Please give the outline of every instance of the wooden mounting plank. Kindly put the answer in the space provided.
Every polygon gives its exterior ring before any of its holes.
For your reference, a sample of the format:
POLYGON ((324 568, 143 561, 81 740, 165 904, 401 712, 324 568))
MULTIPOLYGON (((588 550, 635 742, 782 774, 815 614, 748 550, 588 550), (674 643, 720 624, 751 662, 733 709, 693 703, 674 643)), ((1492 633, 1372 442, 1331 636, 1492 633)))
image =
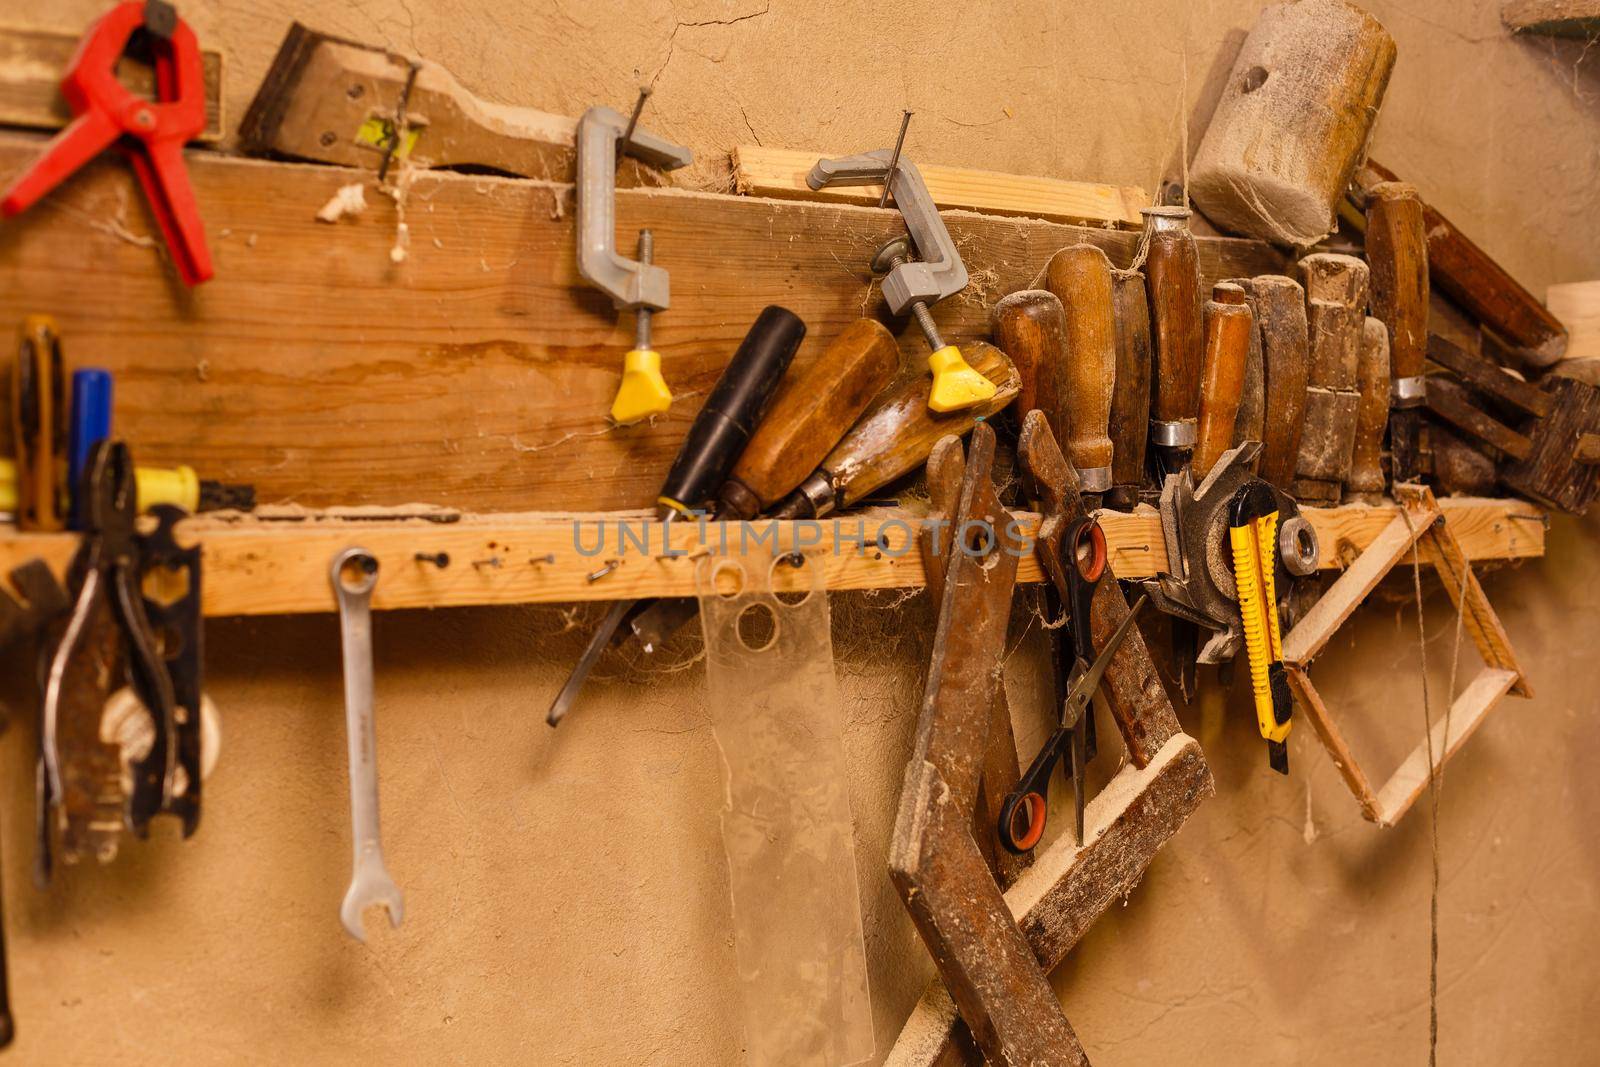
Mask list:
MULTIPOLYGON (((1195 739, 1180 733, 1168 740, 1145 769, 1126 764, 1098 795, 1090 799, 1085 809, 1085 844, 1080 847, 1064 832, 1037 853, 1035 860, 1005 894, 1005 900, 1042 968, 1052 971, 1106 909, 1125 898, 1138 883, 1158 850, 1175 834, 1199 803, 1214 792, 1212 777, 1195 739)), ((924 1067, 982 1061, 969 1058, 976 1050, 943 982, 935 978, 917 1004, 884 1063, 886 1067, 924 1067)))
MULTIPOLYGON (((1149 198, 1142 188, 1019 175, 917 162, 916 166, 939 209, 963 209, 996 215, 1029 217, 1076 224, 1110 225, 1133 229, 1142 227, 1141 208, 1149 206, 1149 198)), ((807 174, 819 158, 832 158, 820 152, 742 145, 733 149, 732 164, 736 191, 745 195, 877 205, 883 186, 836 186, 813 191, 806 182, 807 174)))
POLYGON ((1502 21, 1512 32, 1590 39, 1600 34, 1600 0, 1508 0, 1501 8, 1502 21))
POLYGON ((1551 285, 1546 290, 1546 303, 1550 310, 1566 327, 1569 333, 1569 341, 1564 358, 1569 359, 1600 357, 1600 279, 1551 285))
POLYGON ((1500 699, 1513 689, 1519 677, 1516 671, 1490 668, 1481 671, 1453 702, 1448 719, 1441 715, 1431 726, 1430 737, 1419 743, 1376 795, 1377 816, 1373 821, 1384 827, 1395 825, 1410 809, 1428 786, 1430 745, 1433 765, 1438 768, 1452 757, 1481 724, 1500 699), (1448 724, 1449 737, 1444 736, 1448 724))
MULTIPOLYGON (((203 609, 212 616, 334 611, 326 567, 335 552, 357 542, 368 549, 384 568, 372 604, 379 609, 566 602, 696 594, 695 561, 701 548, 698 527, 674 523, 672 557, 661 557, 661 527, 641 511, 604 516, 560 514, 451 515, 453 522, 367 518, 270 521, 203 516, 185 521, 179 536, 201 544, 205 569, 203 609), (447 552, 452 563, 443 570, 414 560, 416 553, 447 552), (593 583, 586 577, 614 558, 623 562, 593 583), (626 540, 618 532, 623 521, 631 532, 626 540)), ((836 590, 912 588, 926 584, 919 552, 907 548, 919 519, 904 512, 883 510, 822 520, 814 529, 828 562, 827 587, 836 590), (861 552, 858 544, 874 545, 881 534, 890 550, 861 552)), ((1441 502, 1468 559, 1519 558, 1544 554, 1542 513, 1521 501, 1462 499, 1441 502)), ((1167 566, 1157 512, 1145 509, 1133 514, 1100 511, 1115 573, 1122 578, 1150 577, 1167 566)), ((1337 567, 1336 545, 1359 551, 1392 525, 1394 508, 1352 505, 1327 509, 1302 509, 1323 544, 1323 566, 1337 567)), ((36 556, 62 574, 78 543, 73 534, 0 533, 0 575, 36 556)), ((796 524, 762 524, 751 528, 745 551, 770 554, 779 537, 796 538, 796 524)), ((1044 581, 1034 553, 1020 560, 1019 582, 1044 581)), ((1037 515, 1018 513, 1030 538, 1037 529, 1037 515)), ((711 523, 706 536, 720 548, 721 527, 711 523)), ((730 528, 730 545, 740 545, 738 528, 730 528)))
MULTIPOLYGON (((369 186, 365 213, 331 226, 313 217, 341 185, 361 177, 347 170, 191 153, 186 162, 206 224, 218 276, 191 291, 175 282, 129 166, 111 152, 28 213, 0 227, 0 325, 46 311, 60 323, 68 362, 105 366, 116 376, 116 424, 142 463, 193 465, 204 478, 254 484, 263 503, 396 505, 422 501, 474 511, 605 510, 650 506, 682 437, 712 384, 763 306, 777 302, 797 312, 810 326, 795 367, 808 365, 847 324, 884 311, 868 265, 874 250, 904 229, 898 211, 662 189, 621 190, 615 195, 620 233, 654 230, 656 262, 671 271, 672 307, 655 317, 655 344, 678 402, 653 423, 615 429, 606 417, 635 324, 576 274, 571 185, 430 171, 415 175, 407 197, 408 254, 395 263, 396 206, 369 186)), ((958 344, 987 336, 992 302, 1029 284, 1050 254, 1067 243, 1090 241, 1126 265, 1140 240, 1136 233, 948 211, 944 217, 975 281, 932 311, 947 339, 958 344)), ((1257 241, 1199 239, 1205 280, 1283 270, 1283 256, 1257 241)), ((0 178, 9 178, 34 159, 42 143, 20 134, 0 136, 0 178)), ((907 362, 925 368, 926 344, 913 323, 896 321, 907 362)))
MULTIPOLYGON (((72 112, 60 92, 60 83, 80 40, 80 35, 29 29, 0 27, 0 125, 45 129, 59 129, 72 119, 72 112)), ((225 131, 222 88, 223 60, 220 51, 202 49, 203 81, 206 104, 206 127, 197 140, 204 142, 221 141, 225 131)), ((119 74, 124 84, 137 94, 150 95, 153 88, 153 69, 139 64, 123 63, 119 74)))
MULTIPOLYGON (((1360 557, 1351 565, 1283 639, 1282 646, 1284 663, 1303 668, 1314 658, 1401 556, 1426 532, 1439 513, 1434 507, 1420 505, 1406 512, 1389 512, 1392 516, 1383 530, 1363 549, 1360 557)), ((1303 514, 1312 515, 1315 509, 1303 509, 1303 514)))

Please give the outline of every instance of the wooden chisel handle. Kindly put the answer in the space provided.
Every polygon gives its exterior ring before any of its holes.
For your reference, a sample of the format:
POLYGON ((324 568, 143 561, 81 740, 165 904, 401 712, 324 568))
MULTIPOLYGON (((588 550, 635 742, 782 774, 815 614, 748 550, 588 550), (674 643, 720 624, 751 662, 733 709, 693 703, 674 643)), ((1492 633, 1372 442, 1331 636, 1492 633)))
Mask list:
POLYGON ((1013 405, 1019 426, 1029 411, 1048 403, 1054 405, 1061 388, 1060 373, 1066 347, 1066 318, 1060 299, 1042 288, 1031 288, 1007 295, 997 302, 991 315, 991 333, 997 345, 1011 359, 1021 383, 1013 405))
POLYGON ((750 519, 769 508, 810 474, 872 401, 893 379, 902 365, 895 336, 877 320, 861 319, 851 324, 804 370, 787 378, 720 491, 719 518, 750 519))
POLYGON ((1258 474, 1285 492, 1292 487, 1303 432, 1308 380, 1308 331, 1304 289, 1294 279, 1281 275, 1262 275, 1247 280, 1243 284, 1261 342, 1263 355, 1265 420, 1258 474))
POLYGON ((1231 449, 1253 327, 1253 318, 1240 286, 1223 283, 1216 286, 1222 298, 1208 301, 1205 307, 1203 357, 1197 432, 1191 468, 1196 481, 1204 478, 1224 452, 1231 449))
POLYGON ((1147 249, 1144 267, 1153 340, 1154 370, 1154 394, 1151 429, 1152 441, 1179 465, 1186 460, 1194 444, 1199 403, 1199 381, 1202 352, 1202 296, 1197 247, 1188 227, 1189 210, 1177 206, 1143 209, 1147 249))
POLYGON ((68 418, 63 359, 56 322, 48 315, 29 315, 24 318, 12 375, 11 410, 17 473, 17 525, 22 530, 59 531, 66 528, 63 486, 66 479, 68 418))
POLYGON ((1389 330, 1391 364, 1396 406, 1419 406, 1424 399, 1421 384, 1427 347, 1429 278, 1423 205, 1414 187, 1404 183, 1386 181, 1370 188, 1367 215, 1367 256, 1371 271, 1371 304, 1373 313, 1389 330))
POLYGON ((926 370, 904 372, 870 404, 866 412, 798 488, 767 513, 771 519, 816 518, 848 506, 883 485, 923 464, 940 437, 966 434, 978 421, 1000 412, 1016 398, 1021 383, 1013 363, 997 347, 980 341, 960 346, 966 362, 998 387, 994 396, 975 406, 942 415, 928 409, 929 375, 926 370))
POLYGON ((1146 447, 1149 437, 1152 348, 1148 306, 1144 274, 1134 270, 1117 270, 1112 273, 1116 324, 1116 366, 1108 431, 1112 444, 1113 486, 1106 498, 1107 505, 1117 510, 1132 511, 1138 502, 1144 480, 1146 447))
POLYGON ((1377 318, 1367 317, 1364 322, 1357 384, 1360 397, 1357 412, 1356 433, 1345 497, 1346 501, 1375 505, 1381 503, 1384 489, 1382 462, 1383 435, 1389 417, 1389 342, 1387 328, 1377 318))
POLYGON ((1427 240, 1422 201, 1413 186, 1399 182, 1382 182, 1368 188, 1366 247, 1372 282, 1371 310, 1388 330, 1392 388, 1391 449, 1395 482, 1412 481, 1420 475, 1419 420, 1416 410, 1426 401, 1424 373, 1428 330, 1429 284, 1427 240))
POLYGON ((1065 312, 1066 346, 1060 357, 1057 394, 1052 398, 1041 388, 1040 407, 1056 431, 1064 453, 1078 474, 1082 492, 1091 495, 1091 510, 1112 484, 1113 445, 1108 432, 1117 359, 1114 290, 1111 264, 1104 252, 1094 245, 1082 243, 1061 249, 1051 257, 1041 275, 1042 287, 1057 296, 1065 312))
MULTIPOLYGON (((1560 360, 1568 347, 1568 330, 1543 304, 1435 208, 1423 200, 1422 211, 1430 282, 1472 317, 1502 337, 1521 357, 1542 368, 1560 360)), ((1356 174, 1354 198, 1364 208, 1371 190, 1380 184, 1395 182, 1397 176, 1370 159, 1356 174)))

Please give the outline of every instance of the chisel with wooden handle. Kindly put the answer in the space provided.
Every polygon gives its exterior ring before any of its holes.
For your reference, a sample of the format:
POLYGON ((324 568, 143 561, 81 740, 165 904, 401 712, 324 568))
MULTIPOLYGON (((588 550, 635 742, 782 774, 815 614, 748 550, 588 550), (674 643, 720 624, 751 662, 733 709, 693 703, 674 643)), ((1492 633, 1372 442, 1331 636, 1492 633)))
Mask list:
POLYGON ((751 519, 776 503, 817 466, 871 402, 887 387, 902 366, 894 334, 876 320, 860 319, 848 326, 805 371, 785 382, 719 493, 718 519, 751 519))
POLYGON ((1360 398, 1356 386, 1368 289, 1368 265, 1353 256, 1317 252, 1300 259, 1299 268, 1305 290, 1309 337, 1306 412, 1292 495, 1305 504, 1328 505, 1339 503, 1349 474, 1360 398))
MULTIPOLYGON (((1266 427, 1265 378, 1263 350, 1260 331, 1252 310, 1252 322, 1233 436, 1233 444, 1238 445, 1249 441, 1262 442, 1266 427)), ((1249 307, 1251 301, 1245 289, 1248 279, 1236 278, 1226 280, 1230 288, 1213 287, 1213 299, 1226 303, 1242 303, 1249 307)), ((1252 471, 1259 471, 1259 452, 1251 465, 1252 471)))
POLYGON ((1364 322, 1357 382, 1360 398, 1357 411, 1356 432, 1349 477, 1345 489, 1344 501, 1374 505, 1382 503, 1384 487, 1382 460, 1383 437, 1389 416, 1390 361, 1388 330, 1377 318, 1367 317, 1364 322))
POLYGON ((1112 444, 1113 486, 1106 498, 1107 505, 1118 511, 1132 511, 1137 504, 1145 481, 1146 448, 1149 438, 1152 347, 1145 276, 1136 270, 1116 270, 1112 272, 1116 325, 1116 367, 1108 429, 1112 444))
POLYGON ((1258 472, 1261 477, 1286 492, 1292 489, 1304 426, 1308 373, 1308 328, 1304 289, 1293 278, 1281 275, 1263 275, 1242 281, 1261 343, 1264 375, 1264 423, 1258 472))
POLYGON ((1371 269, 1371 311, 1388 328, 1391 375, 1390 452, 1395 483, 1415 481, 1420 475, 1419 437, 1422 407, 1426 401, 1424 370, 1427 347, 1429 300, 1428 248, 1422 201, 1414 187, 1401 182, 1382 182, 1368 188, 1366 250, 1371 269))
MULTIPOLYGON (((665 523, 706 510, 738 460, 807 332, 804 322, 791 311, 772 304, 763 310, 741 343, 694 420, 657 497, 657 517, 665 523)), ((579 661, 547 713, 547 723, 554 727, 566 716, 593 667, 637 601, 624 599, 616 601, 591 639, 579 661)))
POLYGON ((1054 404, 1061 387, 1060 374, 1062 355, 1066 348, 1066 316, 1060 300, 1053 294, 1039 287, 1013 292, 997 301, 991 315, 991 335, 997 345, 1010 359, 1019 378, 1019 389, 1012 404, 1019 427, 1030 410, 1054 404))
POLYGON ((977 405, 949 413, 936 413, 927 407, 928 373, 904 374, 882 393, 813 473, 804 480, 797 489, 767 513, 771 519, 805 519, 821 517, 848 506, 925 462, 935 443, 945 435, 965 435, 977 421, 1000 412, 1015 399, 1021 383, 1013 363, 999 349, 982 341, 961 346, 965 361, 996 386, 995 394, 977 405))
POLYGON ((1057 433, 1065 455, 1078 474, 1087 510, 1094 511, 1112 484, 1113 445, 1108 432, 1117 360, 1114 286, 1111 263, 1103 251, 1093 245, 1082 243, 1061 249, 1052 256, 1034 284, 1059 298, 1064 312, 1065 346, 1060 356, 1054 397, 1041 390, 1041 409, 1057 433))
MULTIPOLYGON (((862 319, 850 324, 804 371, 787 378, 720 491, 714 517, 726 521, 751 520, 794 488, 829 452, 867 406, 892 381, 902 364, 894 335, 876 320, 862 319)), ((697 597, 671 597, 640 600, 626 618, 614 642, 632 636, 650 653, 698 613, 697 597)))
POLYGON ((1188 226, 1189 209, 1178 207, 1143 208, 1147 248, 1145 270, 1154 354, 1154 393, 1150 436, 1166 472, 1175 472, 1188 463, 1195 440, 1199 400, 1199 380, 1202 351, 1202 296, 1197 247, 1188 226))
POLYGON ((1203 480, 1223 453, 1232 447, 1253 327, 1253 319, 1242 288, 1236 284, 1223 282, 1214 287, 1212 299, 1205 304, 1203 333, 1204 343, 1196 442, 1192 458, 1192 471, 1197 483, 1203 480))

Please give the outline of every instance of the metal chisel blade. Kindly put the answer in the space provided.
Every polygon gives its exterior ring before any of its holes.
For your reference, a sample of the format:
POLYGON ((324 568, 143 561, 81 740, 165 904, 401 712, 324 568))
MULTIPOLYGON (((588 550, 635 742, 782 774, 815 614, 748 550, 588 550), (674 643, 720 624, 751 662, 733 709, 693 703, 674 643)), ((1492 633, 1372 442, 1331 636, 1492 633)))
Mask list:
POLYGON ((557 726, 570 709, 598 658, 611 641, 628 612, 635 604, 636 600, 621 600, 614 603, 592 637, 565 684, 551 705, 547 714, 547 723, 553 727, 557 726))

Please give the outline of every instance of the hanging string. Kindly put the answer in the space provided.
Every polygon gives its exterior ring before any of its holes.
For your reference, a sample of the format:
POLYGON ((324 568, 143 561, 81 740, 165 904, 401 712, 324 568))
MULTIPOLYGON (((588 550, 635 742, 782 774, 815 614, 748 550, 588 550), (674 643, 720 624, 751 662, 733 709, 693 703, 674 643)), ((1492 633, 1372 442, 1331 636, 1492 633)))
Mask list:
MULTIPOLYGON (((1466 592, 1471 575, 1470 564, 1464 564, 1456 602, 1457 610, 1456 630, 1448 682, 1442 748, 1436 759, 1433 743, 1427 664, 1427 646, 1418 539, 1414 537, 1411 548, 1414 592, 1417 611, 1419 640, 1419 660, 1422 690, 1422 706, 1429 777, 1431 853, 1429 987, 1429 1066, 1437 1067, 1438 1033, 1438 931, 1441 861, 1439 829, 1440 800, 1442 792, 1443 760, 1449 744, 1453 706, 1464 626, 1466 592)), ((1411 533, 1416 534, 1410 515, 1403 507, 1401 512, 1411 533)))

